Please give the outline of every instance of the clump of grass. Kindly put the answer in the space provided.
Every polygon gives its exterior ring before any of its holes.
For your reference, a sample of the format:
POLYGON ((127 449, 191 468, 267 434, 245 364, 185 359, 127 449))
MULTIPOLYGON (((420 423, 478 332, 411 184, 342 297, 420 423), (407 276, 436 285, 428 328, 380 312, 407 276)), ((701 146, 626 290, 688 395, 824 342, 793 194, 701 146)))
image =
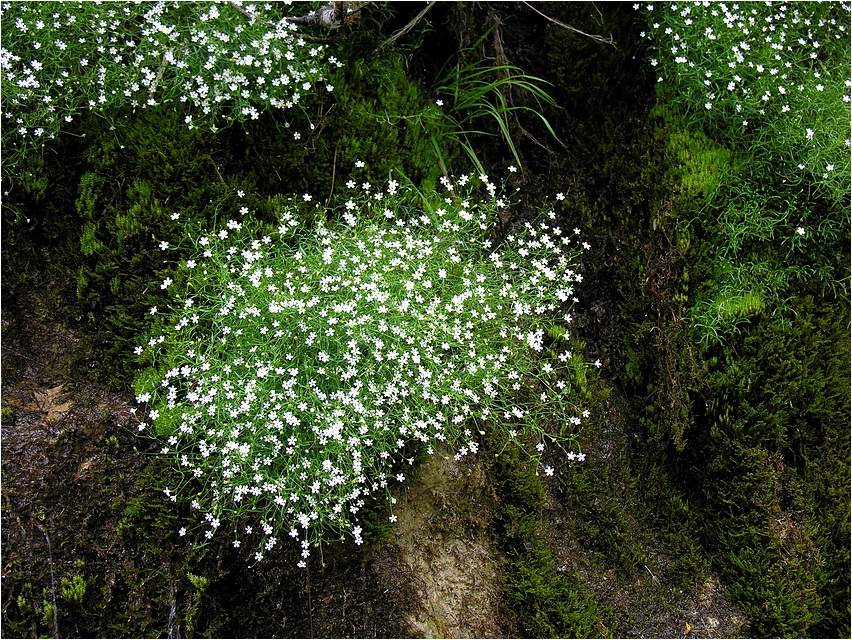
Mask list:
POLYGON ((481 166, 469 138, 470 135, 488 135, 486 131, 471 126, 480 126, 485 122, 493 123, 496 127, 498 134, 506 144, 515 162, 522 167, 521 158, 512 137, 513 124, 512 119, 522 113, 532 114, 538 117, 553 138, 558 139, 550 123, 540 111, 542 105, 556 106, 555 102, 542 86, 546 81, 525 73, 514 65, 491 65, 479 62, 463 66, 459 63, 439 82, 436 91, 438 95, 447 97, 448 102, 445 106, 443 98, 435 100, 440 110, 429 112, 447 120, 450 130, 442 136, 458 144, 466 153, 481 171, 481 166), (522 93, 532 98, 537 107, 515 102, 511 98, 513 91, 517 91, 519 101, 522 93))
POLYGON ((566 333, 580 253, 590 246, 554 224, 552 210, 538 224, 525 223, 497 247, 492 240, 497 211, 509 206, 486 175, 479 175, 480 197, 473 192, 474 180, 463 174, 454 185, 444 177, 445 196, 429 196, 401 188, 394 179, 382 188, 349 180, 350 198, 334 211, 325 211, 307 194, 281 206, 277 232, 258 238, 246 233, 247 220, 230 219, 224 228, 194 240, 195 253, 159 286, 176 294, 168 313, 152 309, 162 327, 135 351, 151 366, 137 383, 138 400, 149 405, 147 419, 139 428, 164 440, 162 451, 184 475, 182 484, 165 490, 170 499, 189 499, 198 516, 178 533, 203 541, 227 529, 235 547, 254 542, 258 562, 286 534, 301 541, 303 567, 312 547, 325 539, 350 537, 362 543, 359 513, 370 499, 389 495, 391 484, 405 481, 404 461, 451 447, 457 459, 477 453, 485 429, 501 429, 512 442, 530 444, 533 459, 562 448, 573 461, 584 456, 569 450, 584 416, 574 385, 580 361, 566 333), (300 222, 306 215, 316 222, 310 227, 300 222), (546 345, 554 358, 542 358, 546 345))

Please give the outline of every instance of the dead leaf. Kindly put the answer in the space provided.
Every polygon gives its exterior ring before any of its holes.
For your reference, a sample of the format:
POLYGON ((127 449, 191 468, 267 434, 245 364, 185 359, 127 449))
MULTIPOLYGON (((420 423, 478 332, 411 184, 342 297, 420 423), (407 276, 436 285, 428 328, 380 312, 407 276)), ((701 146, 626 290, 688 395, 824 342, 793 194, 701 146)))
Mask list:
POLYGON ((64 385, 61 384, 53 388, 42 391, 35 392, 34 395, 38 404, 39 410, 47 414, 46 418, 48 422, 56 422, 62 418, 70 409, 73 405, 73 401, 60 402, 60 397, 64 385))

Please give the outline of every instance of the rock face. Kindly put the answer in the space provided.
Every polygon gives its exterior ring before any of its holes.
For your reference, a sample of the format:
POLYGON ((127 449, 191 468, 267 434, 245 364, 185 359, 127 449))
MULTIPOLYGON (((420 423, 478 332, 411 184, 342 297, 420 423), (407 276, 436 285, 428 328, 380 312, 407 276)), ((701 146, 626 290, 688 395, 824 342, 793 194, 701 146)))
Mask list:
POLYGON ((406 492, 398 501, 396 512, 398 519, 394 532, 394 543, 399 546, 403 560, 413 572, 421 595, 421 607, 408 615, 412 631, 429 638, 506 637, 508 629, 500 614, 499 561, 488 534, 491 515, 490 502, 494 500, 486 493, 486 477, 480 463, 468 461, 458 462, 439 456, 435 456, 418 468, 406 492))

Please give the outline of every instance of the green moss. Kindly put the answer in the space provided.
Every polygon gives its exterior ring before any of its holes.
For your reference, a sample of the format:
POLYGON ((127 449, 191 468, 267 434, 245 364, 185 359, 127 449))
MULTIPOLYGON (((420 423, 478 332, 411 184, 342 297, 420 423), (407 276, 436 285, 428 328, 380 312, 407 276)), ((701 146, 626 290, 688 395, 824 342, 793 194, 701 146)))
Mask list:
POLYGON ((486 438, 488 452, 500 451, 499 455, 494 456, 489 475, 493 479, 500 506, 496 519, 505 553, 508 559, 504 572, 504 591, 512 613, 524 635, 531 637, 604 637, 608 635, 592 593, 588 590, 580 576, 572 573, 560 574, 544 533, 544 526, 540 515, 545 503, 545 489, 530 459, 515 446, 495 441, 496 436, 490 433, 486 438))
POLYGON ((71 579, 63 577, 61 581, 61 587, 60 592, 63 598, 69 603, 77 605, 81 605, 86 592, 87 582, 80 574, 74 574, 71 579))
MULTIPOLYGON (((650 116, 661 118, 664 122, 675 125, 672 129, 667 142, 672 161, 671 170, 675 172, 679 185, 680 197, 700 202, 712 195, 720 186, 733 161, 733 153, 725 147, 713 141, 701 132, 684 127, 681 119, 667 107, 666 97, 662 94, 651 111, 650 116)), ((661 85, 658 91, 664 93, 661 85)))
POLYGON ((808 636, 816 629, 832 634, 848 632, 849 598, 849 495, 837 489, 848 485, 849 470, 848 387, 849 355, 848 317, 806 298, 796 301, 794 318, 765 318, 722 352, 716 364, 702 422, 708 429, 696 443, 692 456, 704 495, 698 504, 715 525, 703 531, 704 541, 731 586, 731 590, 750 615, 755 635, 808 636))

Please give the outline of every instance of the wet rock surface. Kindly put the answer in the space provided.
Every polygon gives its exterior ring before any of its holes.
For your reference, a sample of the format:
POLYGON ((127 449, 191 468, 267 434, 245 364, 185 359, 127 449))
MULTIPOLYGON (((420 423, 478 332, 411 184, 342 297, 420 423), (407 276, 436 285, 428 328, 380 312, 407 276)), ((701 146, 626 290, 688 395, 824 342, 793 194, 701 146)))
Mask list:
POLYGON ((487 489, 489 484, 482 465, 472 461, 457 462, 440 456, 435 456, 417 469, 408 488, 398 501, 396 512, 398 519, 394 531, 394 543, 399 547, 403 561, 412 570, 421 598, 421 606, 412 613, 409 619, 412 629, 426 637, 505 637, 513 634, 509 622, 501 613, 500 562, 489 531, 493 498, 487 489))

